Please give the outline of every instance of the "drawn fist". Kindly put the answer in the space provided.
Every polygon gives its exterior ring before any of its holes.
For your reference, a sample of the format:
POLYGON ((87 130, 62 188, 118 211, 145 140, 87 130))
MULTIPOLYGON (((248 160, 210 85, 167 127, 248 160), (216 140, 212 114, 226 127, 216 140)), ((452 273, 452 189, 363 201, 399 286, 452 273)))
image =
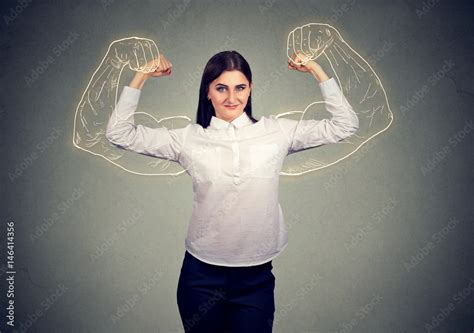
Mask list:
POLYGON ((108 54, 114 67, 119 68, 128 65, 131 70, 146 73, 154 72, 156 68, 160 65, 160 54, 156 43, 151 39, 135 37, 127 37, 113 42, 109 47, 108 54))
POLYGON ((304 65, 309 61, 314 60, 320 56, 328 46, 330 46, 333 41, 331 27, 323 24, 311 23, 296 28, 289 33, 287 44, 287 56, 290 62, 293 62, 296 66, 297 64, 293 61, 295 53, 299 60, 298 64, 304 65))

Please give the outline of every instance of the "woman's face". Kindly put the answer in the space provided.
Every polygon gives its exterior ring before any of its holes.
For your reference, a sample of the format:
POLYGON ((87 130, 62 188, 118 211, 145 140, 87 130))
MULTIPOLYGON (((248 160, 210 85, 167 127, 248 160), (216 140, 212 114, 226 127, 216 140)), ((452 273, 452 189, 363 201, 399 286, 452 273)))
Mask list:
POLYGON ((244 74, 236 69, 232 71, 224 71, 220 76, 210 83, 207 97, 211 100, 213 106, 217 117, 230 122, 242 114, 247 103, 251 89, 251 85, 244 74))

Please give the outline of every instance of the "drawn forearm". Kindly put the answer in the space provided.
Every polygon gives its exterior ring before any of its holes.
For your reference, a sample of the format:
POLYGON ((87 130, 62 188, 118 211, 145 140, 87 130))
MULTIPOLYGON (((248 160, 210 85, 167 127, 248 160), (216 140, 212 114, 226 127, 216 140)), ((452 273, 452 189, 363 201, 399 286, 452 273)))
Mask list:
POLYGON ((118 66, 116 61, 112 57, 107 54, 104 58, 100 66, 96 70, 83 94, 76 113, 75 124, 75 135, 74 139, 76 144, 85 146, 89 148, 94 145, 100 142, 100 136, 104 131, 104 127, 115 105, 118 91, 118 84, 123 65, 118 66))
MULTIPOLYGON (((377 129, 377 120, 385 120, 391 116, 385 94, 380 81, 375 73, 368 63, 356 52, 339 37, 335 36, 332 42, 324 51, 324 56, 330 65, 336 79, 344 95, 351 99, 351 104, 354 110, 360 119, 361 126, 365 129, 372 131, 377 129)), ((340 102, 345 103, 342 99, 340 102)))
POLYGON ((110 101, 114 102, 118 92, 118 86, 121 68, 117 68, 112 64, 114 60, 108 57, 105 61, 103 66, 100 67, 98 72, 92 78, 90 87, 86 92, 87 96, 87 100, 92 109, 101 108, 106 106, 110 106, 110 101))

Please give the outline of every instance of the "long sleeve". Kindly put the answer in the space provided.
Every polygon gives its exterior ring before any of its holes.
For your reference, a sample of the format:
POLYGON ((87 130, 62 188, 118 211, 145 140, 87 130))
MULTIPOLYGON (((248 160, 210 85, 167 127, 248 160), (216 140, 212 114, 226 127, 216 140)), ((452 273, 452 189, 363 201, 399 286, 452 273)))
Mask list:
POLYGON ((332 115, 331 119, 324 119, 320 120, 310 119, 295 120, 281 117, 277 119, 288 140, 289 146, 289 154, 302 150, 326 144, 336 143, 354 134, 359 129, 359 119, 340 89, 334 78, 318 83, 325 103, 325 109, 332 115))
POLYGON ((127 86, 124 86, 122 93, 109 120, 106 131, 106 137, 111 143, 124 149, 136 152, 142 154, 174 161, 178 162, 180 153, 184 142, 187 131, 189 130, 190 124, 184 128, 172 129, 171 130, 164 127, 151 128, 139 124, 135 126, 134 119, 134 113, 137 108, 141 92, 141 90, 127 86))

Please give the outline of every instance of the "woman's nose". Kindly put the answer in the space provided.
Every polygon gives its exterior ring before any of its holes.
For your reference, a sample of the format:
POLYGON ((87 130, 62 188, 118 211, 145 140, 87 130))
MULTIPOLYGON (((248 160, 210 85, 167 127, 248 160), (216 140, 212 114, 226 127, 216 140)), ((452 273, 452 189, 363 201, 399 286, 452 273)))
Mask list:
POLYGON ((229 104, 234 104, 235 100, 235 94, 234 92, 230 92, 229 94, 228 101, 229 99, 229 104))

